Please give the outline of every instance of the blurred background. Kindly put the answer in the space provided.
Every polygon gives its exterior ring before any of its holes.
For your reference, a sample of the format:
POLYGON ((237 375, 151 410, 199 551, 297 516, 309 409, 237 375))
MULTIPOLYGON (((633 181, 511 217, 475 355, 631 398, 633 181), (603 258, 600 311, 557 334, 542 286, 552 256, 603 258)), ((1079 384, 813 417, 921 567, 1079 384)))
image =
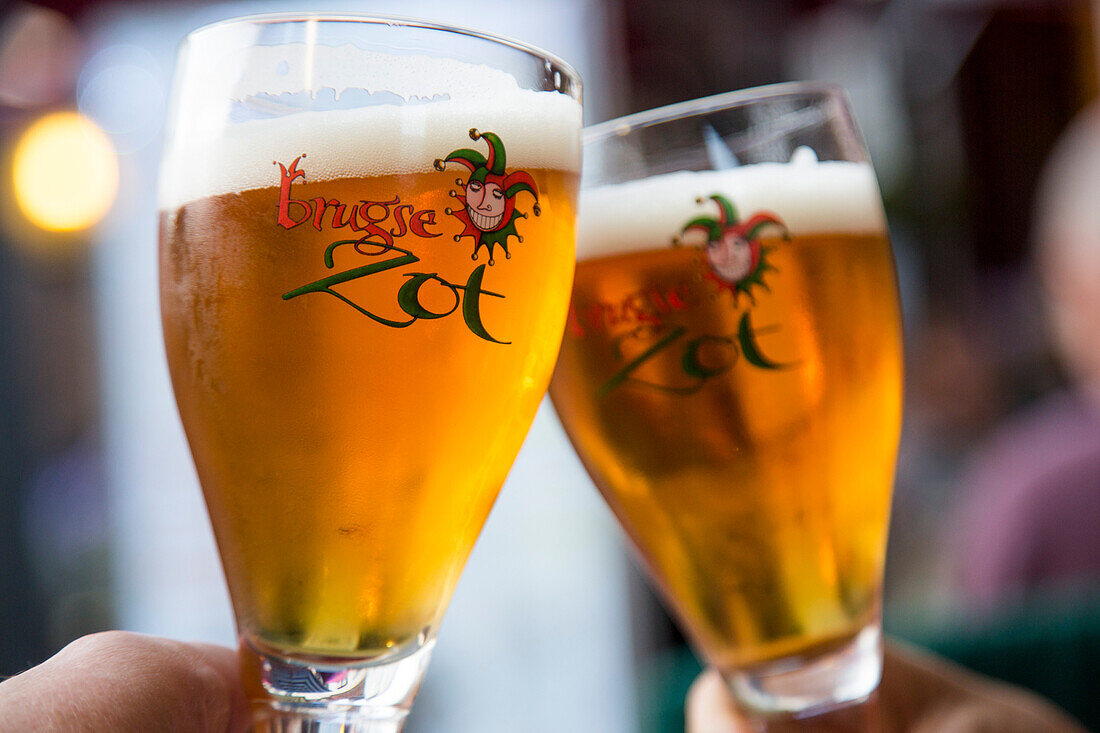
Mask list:
MULTIPOLYGON (((1093 405, 1100 396, 1100 114, 1090 109, 1097 92, 1099 9, 1087 2, 947 0, 663 0, 367 1, 309 8, 420 16, 516 36, 567 58, 585 78, 586 123, 723 91, 795 79, 837 81, 850 91, 884 194, 902 284, 907 336, 907 412, 896 487, 885 595, 887 632, 936 650, 980 671, 1035 689, 1100 729, 1100 704, 1091 687, 1100 666, 1100 428, 1093 405)), ((176 3, 70 1, 0 2, 0 676, 38 663, 78 635, 114 627, 233 645, 232 621, 209 527, 170 391, 160 334, 156 289, 156 175, 176 44, 190 29, 228 16, 302 8, 288 2, 176 3)), ((409 731, 681 731, 683 695, 699 667, 631 561, 619 531, 575 458, 546 402, 455 593, 409 731)))

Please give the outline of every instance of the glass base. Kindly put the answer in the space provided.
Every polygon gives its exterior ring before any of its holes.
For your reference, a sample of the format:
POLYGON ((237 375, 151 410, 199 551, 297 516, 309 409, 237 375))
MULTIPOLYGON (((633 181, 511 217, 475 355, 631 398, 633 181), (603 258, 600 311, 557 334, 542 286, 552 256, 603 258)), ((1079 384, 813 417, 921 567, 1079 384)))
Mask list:
POLYGON ((348 660, 314 660, 307 662, 291 660, 258 650, 244 639, 241 643, 242 665, 248 686, 252 692, 253 730, 268 733, 400 733, 427 666, 436 640, 432 639, 404 656, 367 663, 355 663, 348 660), (260 689, 255 691, 257 677, 260 689))
POLYGON ((790 657, 748 669, 736 670, 723 675, 733 697, 744 709, 759 715, 793 715, 799 717, 815 715, 837 708, 866 700, 876 689, 881 678, 883 653, 881 630, 877 623, 863 629, 849 641, 840 647, 832 647, 819 655, 790 657))

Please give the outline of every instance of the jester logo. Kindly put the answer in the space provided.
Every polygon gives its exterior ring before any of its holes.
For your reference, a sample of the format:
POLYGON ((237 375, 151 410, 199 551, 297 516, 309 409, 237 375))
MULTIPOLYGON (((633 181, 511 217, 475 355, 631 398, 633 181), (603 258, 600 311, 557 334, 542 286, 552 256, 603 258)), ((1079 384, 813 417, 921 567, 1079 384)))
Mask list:
POLYGON ((488 265, 494 265, 494 250, 497 245, 503 249, 506 259, 511 257, 508 248, 508 237, 515 236, 520 243, 524 239, 516 232, 515 221, 527 215, 516 210, 516 196, 522 192, 530 193, 535 199, 533 213, 537 216, 541 213, 538 201, 538 189, 534 180, 526 171, 515 171, 506 175, 506 152, 502 140, 494 133, 471 129, 468 134, 472 140, 485 139, 489 148, 487 157, 475 150, 467 148, 454 150, 444 159, 437 159, 434 163, 436 170, 444 171, 447 163, 456 162, 468 169, 470 174, 467 180, 455 179, 456 185, 463 187, 463 192, 449 191, 450 196, 456 198, 462 205, 461 209, 446 208, 444 212, 459 219, 464 225, 464 230, 453 238, 457 243, 464 237, 471 237, 475 243, 471 260, 477 260, 480 248, 485 247, 489 255, 488 265))
MULTIPOLYGON (((762 246, 758 240, 762 229, 771 226, 779 228, 784 239, 790 238, 787 226, 776 216, 767 212, 757 212, 743 222, 739 220, 735 207, 727 198, 718 193, 708 197, 719 206, 719 218, 701 216, 693 219, 683 226, 681 234, 693 229, 700 229, 706 234, 707 240, 704 251, 711 270, 706 275, 721 288, 732 292, 735 298, 742 293, 755 303, 752 288, 758 287, 769 290, 764 280, 765 273, 777 269, 768 263, 767 257, 772 248, 762 246)), ((696 203, 704 203, 701 197, 696 203)))

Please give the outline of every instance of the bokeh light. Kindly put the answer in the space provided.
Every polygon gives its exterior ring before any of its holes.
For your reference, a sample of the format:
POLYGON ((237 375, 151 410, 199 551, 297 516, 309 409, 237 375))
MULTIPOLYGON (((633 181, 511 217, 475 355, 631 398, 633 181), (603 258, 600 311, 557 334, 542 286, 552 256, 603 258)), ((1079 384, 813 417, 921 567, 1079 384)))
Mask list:
POLYGON ((117 194, 119 173, 117 156, 109 138, 93 121, 76 112, 58 112, 43 117, 28 128, 17 143, 13 159, 13 180, 15 197, 20 209, 31 223, 47 231, 61 232, 85 229, 99 222, 111 207, 117 194))

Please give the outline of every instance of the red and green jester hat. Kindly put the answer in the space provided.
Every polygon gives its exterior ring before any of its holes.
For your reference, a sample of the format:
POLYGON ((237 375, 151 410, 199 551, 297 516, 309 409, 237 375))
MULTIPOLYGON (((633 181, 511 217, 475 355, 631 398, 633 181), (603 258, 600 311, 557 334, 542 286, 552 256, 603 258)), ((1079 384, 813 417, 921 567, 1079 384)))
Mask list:
POLYGON ((515 236, 521 243, 523 239, 516 230, 514 221, 527 215, 516 210, 516 196, 525 190, 535 198, 533 211, 536 216, 540 214, 537 185, 531 175, 524 171, 515 171, 506 175, 506 154, 504 142, 493 132, 479 132, 476 128, 469 131, 471 140, 484 139, 488 144, 488 157, 473 149, 465 148, 454 150, 444 159, 435 161, 435 169, 443 171, 447 163, 457 162, 471 172, 467 180, 456 179, 455 184, 465 187, 462 193, 451 191, 450 195, 458 199, 464 206, 459 210, 445 209, 446 213, 459 219, 464 225, 464 230, 453 238, 457 242, 466 236, 473 238, 475 245, 471 259, 478 260, 478 250, 483 246, 488 250, 490 266, 494 264, 494 248, 499 245, 504 251, 506 259, 511 257, 508 248, 508 237, 515 236))
MULTIPOLYGON (((765 272, 776 269, 769 264, 767 256, 771 248, 761 246, 759 238, 762 229, 768 225, 778 228, 783 238, 788 239, 789 233, 784 223, 775 215, 769 212, 756 212, 744 221, 740 221, 736 208, 728 198, 718 193, 707 197, 718 205, 719 217, 697 216, 682 227, 681 235, 693 229, 700 229, 706 234, 707 242, 703 249, 710 266, 707 277, 723 288, 731 291, 735 297, 742 292, 754 301, 752 287, 768 288, 764 281, 765 272)), ((697 202, 704 202, 701 197, 697 202)))

